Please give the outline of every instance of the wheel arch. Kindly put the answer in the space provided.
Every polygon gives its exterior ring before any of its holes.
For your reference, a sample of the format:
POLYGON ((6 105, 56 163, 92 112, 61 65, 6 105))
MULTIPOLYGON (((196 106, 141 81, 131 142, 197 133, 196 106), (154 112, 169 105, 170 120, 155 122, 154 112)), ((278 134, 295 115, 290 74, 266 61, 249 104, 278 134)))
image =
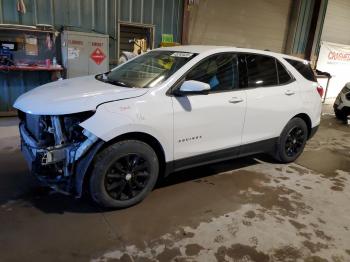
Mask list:
POLYGON ((305 113, 301 113, 296 115, 291 119, 298 118, 302 119, 305 123, 306 123, 308 131, 308 137, 309 139, 312 131, 312 122, 310 117, 305 113))
MULTIPOLYGON (((142 132, 128 132, 130 133, 125 133, 118 136, 108 141, 103 143, 103 144, 97 151, 94 155, 82 179, 82 185, 81 190, 86 191, 88 187, 88 181, 91 175, 92 168, 94 159, 97 154, 109 146, 123 140, 136 140, 141 141, 147 144, 152 147, 156 154, 158 158, 159 162, 159 178, 161 178, 163 173, 165 174, 166 163, 165 152, 160 142, 153 136, 149 134, 142 132)), ((78 193, 80 196, 79 192, 78 193)))
POLYGON ((141 141, 151 146, 157 155, 158 159, 160 163, 165 163, 165 152, 163 147, 159 141, 158 139, 157 139, 153 136, 147 133, 143 132, 127 132, 129 133, 122 134, 112 139, 105 143, 104 147, 102 149, 112 144, 125 140, 132 139, 141 141))

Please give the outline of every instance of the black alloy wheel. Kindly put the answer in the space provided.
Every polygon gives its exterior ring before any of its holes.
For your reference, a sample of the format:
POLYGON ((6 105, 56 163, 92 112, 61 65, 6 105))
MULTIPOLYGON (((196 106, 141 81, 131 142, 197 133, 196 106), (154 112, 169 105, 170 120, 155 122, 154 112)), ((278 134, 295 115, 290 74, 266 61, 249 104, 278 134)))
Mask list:
POLYGON ((146 143, 138 140, 123 140, 111 145, 107 147, 95 156, 91 176, 89 181, 91 198, 98 204, 103 207, 112 208, 125 208, 136 204, 143 200, 152 190, 157 182, 159 171, 159 161, 156 153, 152 147, 146 143))
POLYGON ((296 126, 289 131, 285 144, 285 150, 288 157, 293 157, 300 153, 300 152, 303 148, 305 139, 306 139, 306 135, 302 128, 298 126, 296 126))
POLYGON ((106 192, 110 195, 109 196, 116 200, 128 200, 133 198, 139 194, 146 186, 150 178, 150 170, 149 163, 143 157, 138 154, 131 153, 121 157, 118 159, 111 165, 106 174, 104 183, 106 192))
POLYGON ((277 141, 275 151, 273 154, 276 160, 281 163, 289 163, 294 161, 300 156, 303 151, 307 141, 308 137, 308 130, 306 122, 302 119, 298 117, 295 117, 288 122, 277 141))

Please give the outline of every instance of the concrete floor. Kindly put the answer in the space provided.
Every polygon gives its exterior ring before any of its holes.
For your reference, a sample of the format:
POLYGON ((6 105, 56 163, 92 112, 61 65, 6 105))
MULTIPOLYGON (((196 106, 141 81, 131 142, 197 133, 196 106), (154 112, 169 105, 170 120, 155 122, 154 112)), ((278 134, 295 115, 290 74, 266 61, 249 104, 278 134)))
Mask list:
POLYGON ((297 162, 289 165, 274 164, 267 156, 257 156, 194 169, 176 174, 157 187, 144 202, 131 208, 117 211, 104 211, 84 200, 77 200, 52 192, 42 187, 29 175, 24 161, 18 149, 18 138, 15 119, 0 120, 0 261, 172 261, 284 261, 329 262, 350 261, 350 136, 349 127, 337 121, 329 112, 330 106, 325 106, 325 112, 319 132, 308 144, 306 150, 297 162))

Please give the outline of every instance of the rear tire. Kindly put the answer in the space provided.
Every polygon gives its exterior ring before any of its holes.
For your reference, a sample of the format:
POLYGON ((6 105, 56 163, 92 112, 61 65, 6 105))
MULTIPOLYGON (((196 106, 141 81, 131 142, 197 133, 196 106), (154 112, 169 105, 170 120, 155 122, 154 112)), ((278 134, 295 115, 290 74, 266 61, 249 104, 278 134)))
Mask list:
POLYGON ((346 113, 345 115, 342 111, 336 109, 334 110, 336 118, 343 121, 347 119, 346 113))
POLYGON ((283 130, 278 140, 276 147, 275 158, 278 162, 285 163, 289 163, 294 161, 300 156, 304 149, 308 136, 308 129, 305 121, 300 118, 294 118, 290 120, 283 130))
POLYGON ((90 191, 91 197, 95 202, 101 206, 109 208, 125 208, 136 204, 143 200, 151 191, 155 185, 158 177, 159 169, 159 164, 157 156, 153 149, 146 143, 136 140, 124 140, 116 143, 108 147, 96 156, 90 180, 90 191))

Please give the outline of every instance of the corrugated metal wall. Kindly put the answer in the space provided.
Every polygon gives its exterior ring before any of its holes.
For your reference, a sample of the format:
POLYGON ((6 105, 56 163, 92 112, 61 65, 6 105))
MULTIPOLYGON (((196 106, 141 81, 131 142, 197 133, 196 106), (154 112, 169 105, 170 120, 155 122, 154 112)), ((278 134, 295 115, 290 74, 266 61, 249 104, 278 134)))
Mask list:
POLYGON ((319 14, 319 18, 316 29, 314 42, 311 57, 313 62, 316 62, 318 57, 321 45, 321 39, 322 33, 324 26, 325 19, 328 8, 328 0, 322 0, 321 3, 319 14))
POLYGON ((29 25, 42 24, 50 24, 55 25, 57 29, 63 26, 69 26, 81 31, 89 32, 94 31, 110 35, 110 59, 116 59, 116 43, 117 33, 116 26, 118 21, 123 21, 150 24, 154 24, 156 32, 155 37, 155 46, 159 46, 161 39, 161 34, 173 34, 175 41, 180 42, 181 38, 183 0, 24 0, 27 10, 26 14, 19 14, 16 9, 16 0, 0 0, 0 23, 8 23, 29 25))
POLYGON ((328 0, 294 0, 291 12, 291 16, 289 28, 289 34, 287 42, 286 52, 295 56, 304 58, 305 56, 309 38, 313 14, 316 1, 320 1, 320 8, 318 16, 318 19, 315 31, 311 55, 311 60, 315 60, 318 54, 319 50, 319 46, 322 29, 326 11, 327 9, 328 0))
POLYGON ((47 72, 43 71, 33 71, 29 72, 23 71, 0 71, 0 113, 9 111, 13 110, 12 106, 15 101, 19 95, 28 91, 38 86, 38 85, 42 85, 52 81, 51 78, 51 74, 47 72))
POLYGON ((305 52, 306 47, 311 23, 313 8, 315 0, 302 0, 299 7, 296 28, 293 41, 292 40, 292 45, 291 54, 303 56, 305 52))
MULTIPOLYGON (((32 25, 41 24, 47 24, 54 25, 59 30, 63 25, 71 30, 90 32, 97 32, 110 35, 110 63, 116 63, 117 59, 117 45, 118 41, 117 28, 118 21, 123 21, 137 23, 151 24, 155 25, 155 47, 159 46, 162 34, 173 34, 175 41, 180 42, 181 38, 182 26, 183 0, 24 0, 27 11, 24 15, 16 11, 16 0, 0 0, 0 23, 32 25)), ((51 80, 44 74, 36 74, 23 72, 11 73, 0 73, 0 112, 10 110, 15 99, 22 93, 51 80)))

